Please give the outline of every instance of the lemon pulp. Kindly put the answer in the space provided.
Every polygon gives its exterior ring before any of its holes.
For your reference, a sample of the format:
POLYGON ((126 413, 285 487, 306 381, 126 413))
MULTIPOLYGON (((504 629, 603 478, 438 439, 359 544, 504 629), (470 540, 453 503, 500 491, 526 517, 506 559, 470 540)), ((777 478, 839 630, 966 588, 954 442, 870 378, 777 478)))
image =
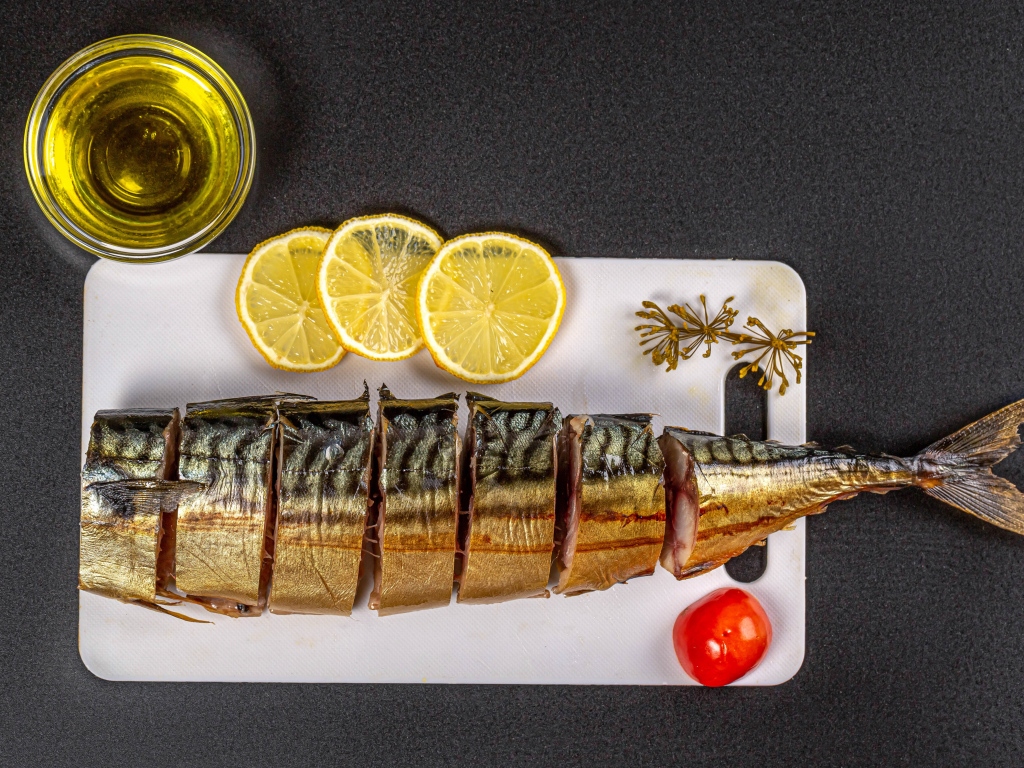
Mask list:
POLYGON ((417 309, 426 344, 437 364, 460 378, 479 383, 496 383, 517 378, 527 371, 546 350, 559 326, 565 303, 564 287, 554 262, 540 246, 510 235, 494 233, 461 237, 447 243, 427 269, 419 288, 417 309))
POLYGON ((340 343, 348 350, 374 360, 400 360, 408 357, 423 348, 423 340, 416 318, 415 296, 421 274, 443 243, 437 233, 419 222, 398 215, 365 216, 348 221, 335 231, 325 249, 318 269, 317 290, 329 323, 340 343))
POLYGON ((272 366, 286 370, 303 371, 323 370, 336 364, 345 353, 331 332, 316 294, 315 271, 325 244, 331 234, 329 230, 305 229, 288 233, 259 245, 249 256, 240 277, 236 295, 236 308, 240 319, 254 345, 272 366))

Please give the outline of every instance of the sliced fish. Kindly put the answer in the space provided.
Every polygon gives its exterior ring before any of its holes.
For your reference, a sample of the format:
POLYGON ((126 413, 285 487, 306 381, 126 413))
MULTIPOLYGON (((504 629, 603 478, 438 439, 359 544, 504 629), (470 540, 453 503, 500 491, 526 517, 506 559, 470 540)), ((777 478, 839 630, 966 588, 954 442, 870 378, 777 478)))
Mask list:
POLYGON ((178 510, 176 570, 177 587, 185 593, 235 602, 239 616, 259 616, 264 606, 273 550, 272 484, 278 401, 277 397, 233 399, 188 405, 182 427, 179 473, 182 479, 205 484, 207 488, 182 500, 178 510))
POLYGON ((573 595, 595 590, 604 590, 619 582, 652 573, 662 550, 665 531, 665 493, 662 480, 664 460, 651 428, 651 416, 646 414, 628 415, 580 415, 567 417, 560 437, 561 462, 566 471, 566 494, 561 545, 558 557, 559 580, 554 592, 573 595))
POLYGON ((559 411, 549 403, 506 403, 469 392, 470 419, 465 446, 468 483, 467 528, 458 596, 458 602, 495 602, 522 597, 547 596, 554 537, 556 494, 556 440, 562 421, 559 411))
POLYGON ((803 516, 824 512, 830 503, 852 497, 864 491, 879 493, 915 486, 930 495, 993 524, 1018 533, 1024 533, 1024 495, 1007 480, 993 474, 990 468, 1015 450, 1021 442, 1017 431, 1024 418, 1024 401, 1020 401, 984 417, 908 458, 861 454, 848 447, 827 450, 815 445, 788 446, 773 442, 753 441, 742 435, 726 437, 668 426, 660 440, 666 460, 669 526, 661 559, 662 565, 680 579, 695 576, 715 568, 803 516))
POLYGON ((369 410, 369 389, 361 398, 350 401, 281 404, 279 411, 281 428, 279 448, 278 505, 274 565, 268 608, 275 613, 351 614, 358 583, 367 521, 374 429, 369 410))
POLYGON ((178 500, 172 495, 161 495, 160 489, 176 477, 178 436, 180 414, 178 409, 101 410, 95 416, 82 474, 82 494, 79 584, 81 589, 125 601, 137 600, 152 603, 167 592, 174 560, 159 557, 163 547, 173 554, 174 509, 178 500))
POLYGON ((176 454, 178 411, 100 411, 93 426, 82 479, 80 588, 161 611, 167 596, 232 615, 257 615, 265 605, 272 561, 277 556, 271 606, 280 612, 349 613, 355 594, 364 539, 374 558, 374 586, 369 605, 383 615, 449 604, 460 540, 464 546, 459 601, 488 602, 544 593, 553 538, 559 593, 573 596, 653 572, 657 560, 679 579, 707 572, 796 520, 863 491, 882 493, 911 486, 992 524, 1024 535, 1024 494, 990 468, 1019 447, 1024 401, 1012 403, 907 458, 860 454, 847 447, 787 446, 670 427, 655 441, 649 415, 579 415, 560 420, 550 404, 505 403, 470 394, 471 418, 464 461, 469 482, 463 537, 459 532, 460 442, 457 430, 458 397, 451 393, 430 400, 399 400, 382 386, 376 433, 369 417, 368 396, 342 403, 295 404, 302 397, 282 395, 189 405, 181 425, 180 452, 176 454))
POLYGON ((379 392, 377 454, 379 465, 378 498, 375 525, 375 561, 374 586, 369 605, 383 615, 449 604, 453 587, 459 508, 459 463, 460 441, 457 429, 458 396, 451 392, 434 399, 404 400, 394 398, 385 386, 379 392))

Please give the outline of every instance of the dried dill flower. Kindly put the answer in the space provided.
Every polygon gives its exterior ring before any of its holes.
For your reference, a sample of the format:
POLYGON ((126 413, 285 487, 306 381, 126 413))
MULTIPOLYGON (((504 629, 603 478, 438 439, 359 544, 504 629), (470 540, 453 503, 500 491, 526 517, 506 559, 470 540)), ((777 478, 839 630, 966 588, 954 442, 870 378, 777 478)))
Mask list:
POLYGON ((703 309, 703 321, 698 317, 696 312, 687 303, 682 307, 675 305, 668 306, 668 310, 683 318, 683 333, 694 339, 692 345, 686 348, 687 354, 681 356, 685 359, 689 358, 700 344, 707 344, 707 349, 703 355, 704 359, 711 355, 711 344, 717 343, 718 337, 724 334, 731 325, 738 312, 727 305, 735 298, 731 296, 726 299, 722 308, 711 321, 709 317, 705 297, 702 293, 700 299, 703 309))
POLYGON ((635 312, 638 317, 654 321, 650 324, 636 326, 635 330, 642 331, 640 346, 654 341, 654 346, 644 350, 643 354, 651 354, 652 362, 656 365, 667 363, 666 371, 675 370, 679 361, 690 358, 701 344, 707 344, 707 350, 702 357, 710 357, 710 345, 717 342, 731 324, 737 312, 727 305, 734 297, 729 297, 714 319, 709 319, 705 297, 701 295, 703 321, 687 303, 683 306, 671 305, 668 310, 678 316, 681 322, 674 321, 653 302, 644 301, 643 306, 648 310, 635 312))
POLYGON ((654 347, 649 347, 643 351, 644 355, 651 354, 652 362, 657 366, 667 362, 666 371, 674 370, 677 366, 680 356, 679 352, 680 330, 654 302, 644 301, 643 306, 649 311, 639 311, 635 313, 640 318, 654 321, 653 324, 635 326, 635 330, 642 331, 640 345, 655 342, 654 347))
POLYGON ((725 333, 720 335, 733 343, 751 345, 747 349, 731 352, 734 359, 739 360, 749 353, 754 353, 755 359, 740 370, 739 377, 743 377, 749 372, 761 371, 761 377, 758 384, 766 390, 771 391, 776 375, 781 379, 779 394, 784 395, 789 385, 784 366, 787 361, 793 367, 797 384, 801 382, 802 358, 794 352, 797 346, 810 344, 815 332, 795 332, 789 329, 784 329, 777 335, 771 333, 757 317, 749 317, 745 327, 752 329, 752 333, 725 333))
POLYGON ((751 333, 737 333, 728 331, 738 313, 728 305, 735 297, 729 297, 714 318, 709 316, 705 295, 700 295, 702 311, 699 315, 689 304, 668 306, 668 310, 680 319, 674 320, 653 302, 643 301, 644 311, 638 311, 635 315, 652 323, 636 326, 635 330, 641 331, 641 346, 653 342, 653 346, 644 350, 643 355, 650 354, 655 366, 666 362, 666 371, 674 370, 680 360, 689 359, 702 344, 706 346, 703 358, 711 355, 711 345, 722 339, 748 347, 731 353, 734 359, 739 360, 749 354, 755 358, 740 370, 739 377, 744 377, 747 373, 760 371, 761 377, 757 384, 770 392, 777 376, 780 381, 779 394, 784 395, 790 385, 785 369, 787 364, 793 368, 796 384, 801 383, 802 359, 794 350, 799 346, 811 343, 814 332, 795 332, 787 328, 775 336, 757 317, 749 317, 746 326, 751 333))

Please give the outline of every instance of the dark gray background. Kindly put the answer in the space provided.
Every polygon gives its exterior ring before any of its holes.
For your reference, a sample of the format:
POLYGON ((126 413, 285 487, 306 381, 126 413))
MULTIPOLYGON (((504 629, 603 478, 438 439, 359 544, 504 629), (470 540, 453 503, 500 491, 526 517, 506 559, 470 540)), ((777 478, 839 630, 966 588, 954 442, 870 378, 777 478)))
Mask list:
MULTIPOLYGON (((813 440, 905 454, 1024 394, 1021 287, 1024 282, 1024 17, 1014 4, 809 3, 764 10, 758 4, 512 5, 492 1, 439 10, 444 4, 263 2, 7 3, 0 20, 0 303, 4 426, 0 436, 0 764, 21 766, 420 765, 652 765, 770 764, 1021 765, 1024 658, 1024 541, 914 492, 857 498, 808 523, 807 659, 794 681, 769 689, 111 684, 92 677, 78 659, 76 586, 82 280, 92 260, 66 246, 40 217, 26 189, 21 146, 24 120, 37 89, 66 56, 103 37, 132 32, 164 33, 197 46, 219 60, 239 82, 258 121, 261 169, 258 188, 214 249, 239 252, 283 230, 380 210, 404 210, 433 223, 448 236, 488 227, 536 236, 564 255, 778 259, 798 269, 807 285, 810 325, 819 334, 808 355, 808 434, 813 440)), ((1024 464, 1008 463, 1007 475, 1024 481, 1024 464)))

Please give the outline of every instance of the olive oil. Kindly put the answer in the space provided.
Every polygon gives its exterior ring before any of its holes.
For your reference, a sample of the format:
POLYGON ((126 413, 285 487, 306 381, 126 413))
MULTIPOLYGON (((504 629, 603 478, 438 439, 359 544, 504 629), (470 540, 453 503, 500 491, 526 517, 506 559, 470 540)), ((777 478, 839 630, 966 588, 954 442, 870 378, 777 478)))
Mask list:
POLYGON ((233 197, 244 162, 241 129, 223 93, 186 62, 160 55, 136 54, 100 60, 68 83, 55 102, 42 138, 41 161, 50 192, 70 224, 88 238, 124 249, 158 250, 196 237, 214 221, 233 197))

